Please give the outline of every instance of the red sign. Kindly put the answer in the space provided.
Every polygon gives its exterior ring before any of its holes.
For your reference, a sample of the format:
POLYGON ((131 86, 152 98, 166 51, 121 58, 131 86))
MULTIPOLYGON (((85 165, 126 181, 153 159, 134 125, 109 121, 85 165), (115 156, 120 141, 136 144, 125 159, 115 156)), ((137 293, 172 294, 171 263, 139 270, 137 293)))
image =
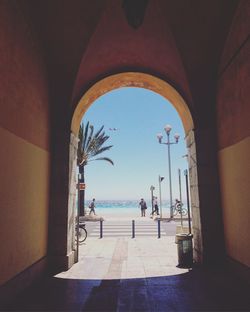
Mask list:
POLYGON ((79 183, 78 187, 79 185, 79 190, 85 190, 86 186, 85 183, 79 183))

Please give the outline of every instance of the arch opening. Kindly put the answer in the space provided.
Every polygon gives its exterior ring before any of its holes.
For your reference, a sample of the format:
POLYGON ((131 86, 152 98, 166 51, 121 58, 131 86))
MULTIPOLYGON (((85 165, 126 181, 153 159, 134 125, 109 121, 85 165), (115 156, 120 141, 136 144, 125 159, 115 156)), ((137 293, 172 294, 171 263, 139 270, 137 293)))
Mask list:
MULTIPOLYGON (((147 74, 130 72, 128 73, 123 73, 107 77, 101 80, 94 85, 82 96, 74 112, 71 125, 70 159, 69 170, 69 217, 71 220, 75 218, 74 214, 76 210, 75 207, 76 190, 75 186, 77 182, 76 179, 76 162, 78 135, 80 124, 84 114, 97 98, 113 90, 124 87, 134 87, 148 89, 162 96, 172 104, 178 113, 184 127, 186 143, 188 150, 188 160, 192 214, 193 224, 194 246, 194 260, 201 263, 202 247, 201 230, 198 200, 198 187, 197 178, 196 155, 193 128, 193 120, 188 106, 182 96, 168 83, 156 77, 147 74)), ((72 230, 68 235, 68 246, 75 250, 73 225, 72 230)), ((77 257, 75 257, 75 262, 77 262, 77 257)))

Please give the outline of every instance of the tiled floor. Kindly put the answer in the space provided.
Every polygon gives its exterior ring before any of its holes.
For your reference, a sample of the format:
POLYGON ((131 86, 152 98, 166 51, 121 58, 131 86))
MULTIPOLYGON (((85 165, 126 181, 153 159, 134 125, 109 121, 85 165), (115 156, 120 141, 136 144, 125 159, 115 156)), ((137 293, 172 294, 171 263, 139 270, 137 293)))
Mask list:
MULTIPOLYGON (((152 236, 140 236, 133 239, 129 236, 119 235, 112 237, 108 235, 102 239, 90 235, 86 241, 80 248, 80 261, 69 270, 43 280, 40 284, 33 287, 14 300, 5 310, 32 311, 38 310, 47 311, 179 311, 250 311, 249 289, 242 283, 227 274, 220 268, 205 270, 201 268, 181 269, 176 267, 178 261, 174 233, 175 225, 168 223, 159 240, 153 231, 152 236)), ((152 220, 148 225, 152 227, 152 220)))

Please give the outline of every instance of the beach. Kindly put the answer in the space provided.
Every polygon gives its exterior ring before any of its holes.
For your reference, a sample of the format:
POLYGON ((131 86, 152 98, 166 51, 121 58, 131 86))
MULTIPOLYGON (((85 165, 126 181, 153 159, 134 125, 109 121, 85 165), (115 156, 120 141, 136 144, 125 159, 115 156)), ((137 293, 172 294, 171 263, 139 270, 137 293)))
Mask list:
MULTIPOLYGON (((104 200, 102 201, 96 201, 96 207, 95 209, 97 218, 101 218, 101 217, 105 220, 130 220, 134 219, 134 220, 138 219, 142 220, 145 219, 149 219, 152 211, 151 201, 147 201, 146 217, 141 217, 141 210, 139 206, 139 201, 133 200, 104 200)), ((169 211, 168 202, 164 202, 162 206, 162 215, 165 219, 169 217, 169 211)), ((89 212, 89 208, 85 208, 86 211, 87 216, 89 212)), ((86 203, 89 204, 89 201, 86 203)))
MULTIPOLYGON (((138 204, 140 202, 134 200, 124 201, 120 201, 116 200, 110 201, 104 200, 106 201, 97 201, 95 211, 96 215, 93 214, 89 215, 89 210, 88 205, 85 209, 85 217, 82 217, 82 220, 87 221, 97 221, 101 220, 108 221, 128 221, 135 220, 143 222, 143 221, 147 221, 153 217, 151 216, 152 208, 151 203, 147 203, 146 216, 141 218, 141 210, 138 204)), ((162 211, 161 220, 169 220, 170 216, 169 201, 164 201, 162 207, 162 211)), ((173 220, 181 222, 181 218, 179 214, 174 216, 173 220)), ((187 214, 183 216, 183 220, 186 224, 187 220, 187 214)), ((161 216, 154 215, 154 219, 161 216)), ((160 214, 160 208, 159 211, 160 214)))

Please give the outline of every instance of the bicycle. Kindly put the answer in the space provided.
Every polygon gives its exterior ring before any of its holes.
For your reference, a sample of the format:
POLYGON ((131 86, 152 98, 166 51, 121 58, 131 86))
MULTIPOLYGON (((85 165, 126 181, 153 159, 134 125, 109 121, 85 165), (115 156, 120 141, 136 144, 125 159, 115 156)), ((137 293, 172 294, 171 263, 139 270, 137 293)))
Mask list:
POLYGON ((78 234, 77 231, 77 223, 75 226, 75 239, 77 243, 77 239, 78 240, 80 245, 82 243, 86 240, 87 236, 87 231, 85 227, 85 223, 79 223, 78 234))
POLYGON ((183 208, 183 202, 182 204, 179 200, 178 202, 176 202, 174 206, 173 214, 175 217, 178 213, 179 214, 183 216, 187 215, 187 209, 185 208, 183 208))

